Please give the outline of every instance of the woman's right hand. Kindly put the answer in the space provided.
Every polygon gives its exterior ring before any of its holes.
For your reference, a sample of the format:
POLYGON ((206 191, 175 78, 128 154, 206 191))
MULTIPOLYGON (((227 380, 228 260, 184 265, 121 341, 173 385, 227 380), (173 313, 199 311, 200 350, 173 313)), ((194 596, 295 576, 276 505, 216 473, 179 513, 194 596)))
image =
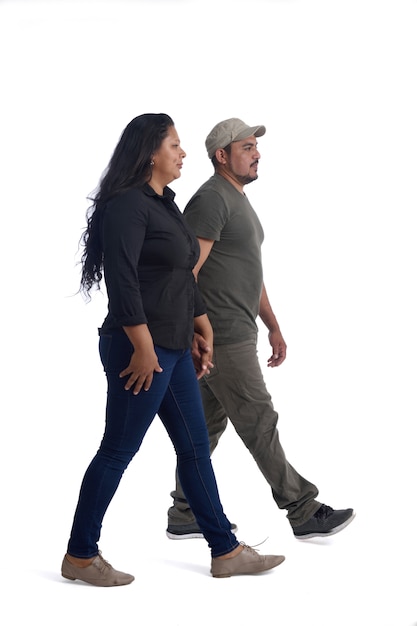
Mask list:
POLYGON ((154 372, 162 372, 162 368, 160 366, 155 352, 153 350, 153 354, 144 355, 142 350, 140 354, 136 351, 134 351, 129 364, 119 375, 122 378, 126 376, 129 376, 124 388, 128 392, 133 386, 133 394, 137 396, 142 388, 147 392, 152 384, 154 372))
POLYGON ((133 394, 137 395, 141 390, 148 391, 152 383, 154 372, 159 373, 163 371, 159 364, 157 356, 155 352, 152 338, 146 325, 137 325, 139 326, 123 327, 130 340, 134 348, 134 350, 128 366, 119 374, 120 378, 128 376, 124 389, 128 391, 133 388, 133 394))

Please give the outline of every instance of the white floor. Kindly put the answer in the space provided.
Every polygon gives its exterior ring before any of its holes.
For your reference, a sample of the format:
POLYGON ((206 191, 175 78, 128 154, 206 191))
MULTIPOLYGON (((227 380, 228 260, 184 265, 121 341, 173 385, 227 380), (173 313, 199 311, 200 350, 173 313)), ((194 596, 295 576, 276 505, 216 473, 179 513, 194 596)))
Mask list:
MULTIPOLYGON (((415 216, 416 204, 417 86, 417 3, 413 0, 170 0, 102 2, 98 0, 0 1, 2 231, 0 254, 2 301, 1 475, 2 479, 0 620, 8 626, 37 623, 45 625, 137 623, 152 626, 275 624, 281 626, 416 626, 416 379, 417 330, 415 216), (266 285, 288 345, 288 360, 276 371, 265 370, 265 377, 280 416, 280 433, 288 458, 299 471, 319 486, 321 500, 336 508, 353 506, 358 516, 345 531, 327 540, 300 542, 294 538, 283 511, 277 511, 267 485, 230 426, 213 458, 225 512, 239 527, 238 538, 264 552, 283 553, 287 560, 277 569, 261 576, 214 580, 209 573, 209 554, 204 540, 170 541, 164 536, 175 463, 172 447, 158 420, 152 426, 139 453, 127 471, 104 521, 100 549, 113 566, 135 574, 135 583, 122 589, 99 589, 61 579, 60 570, 82 475, 102 436, 106 384, 98 361, 96 332, 107 304, 99 295, 87 306, 74 294, 78 286, 77 243, 85 222, 86 196, 94 188, 123 128, 132 117, 147 111, 165 111, 173 116, 188 156, 176 190, 179 207, 212 171, 204 150, 204 136, 218 120, 234 116, 268 127, 260 146, 259 180, 246 190, 265 227, 264 253, 266 285)), ((266 336, 260 331, 260 363, 269 357, 266 336)))
MULTIPOLYGON (((261 622, 301 626, 308 624, 315 626, 416 626, 417 620, 415 597, 415 470, 414 439, 400 442, 384 430, 390 418, 376 410, 383 429, 374 432, 376 416, 372 414, 373 429, 360 428, 361 410, 348 422, 339 404, 334 413, 312 409, 308 417, 289 408, 287 416, 281 413, 281 436, 290 460, 300 471, 319 485, 321 500, 335 507, 353 506, 358 514, 352 524, 339 534, 326 540, 296 541, 283 512, 277 510, 264 480, 231 427, 227 430, 213 460, 225 509, 230 519, 239 525, 238 538, 251 545, 262 543, 260 551, 284 554, 287 560, 274 571, 258 576, 216 580, 209 575, 209 552, 203 540, 171 541, 165 537, 166 513, 170 500, 175 459, 172 447, 159 421, 153 423, 140 452, 128 469, 104 521, 101 543, 103 554, 116 567, 134 574, 136 579, 131 586, 115 589, 99 589, 62 579, 59 572, 81 477, 101 434, 104 393, 99 380, 83 381, 84 368, 80 363, 80 372, 63 378, 61 386, 68 396, 62 407, 48 401, 48 392, 43 394, 45 402, 31 387, 15 400, 14 425, 4 451, 17 453, 17 463, 6 463, 4 474, 3 561, 8 566, 2 571, 3 609, 9 625, 25 623, 36 615, 45 625, 98 622, 135 621, 151 626, 167 623, 178 626, 238 623, 245 626, 261 622), (17 445, 24 427, 24 445, 17 445)), ((267 372, 267 379, 285 374, 267 372)), ((58 402, 61 391, 50 396, 58 402)))
MULTIPOLYGON (((262 478, 231 429, 213 458, 227 515, 239 525, 238 537, 251 545, 263 542, 260 551, 284 554, 287 560, 274 571, 257 576, 215 580, 209 575, 209 554, 204 540, 170 541, 165 536, 165 522, 172 476, 173 454, 159 423, 154 424, 139 455, 128 470, 105 519, 101 545, 104 554, 114 566, 134 574, 136 579, 130 586, 114 589, 100 589, 62 579, 59 572, 84 458, 64 445, 65 435, 59 439, 49 423, 45 424, 45 443, 39 456, 29 444, 21 461, 19 476, 14 481, 15 494, 8 508, 3 552, 7 557, 7 572, 3 571, 3 611, 10 625, 26 623, 35 616, 46 625, 54 624, 136 622, 154 626, 164 623, 180 626, 236 623, 245 626, 261 622, 294 625, 416 626, 417 622, 415 599, 415 538, 413 533, 415 504, 407 502, 410 518, 401 515, 401 507, 407 496, 400 484, 395 497, 393 491, 375 483, 378 465, 368 464, 344 447, 334 448, 327 458, 303 458, 301 465, 313 476, 319 476, 324 500, 335 506, 355 506, 357 518, 340 534, 326 540, 296 541, 282 512, 277 511, 262 478), (166 461, 160 466, 155 451, 161 452, 166 461)), ((75 429, 81 433, 80 418, 75 416, 75 429)), ((74 445, 75 433, 67 437, 74 445)), ((326 452, 326 444, 316 446, 326 452)))

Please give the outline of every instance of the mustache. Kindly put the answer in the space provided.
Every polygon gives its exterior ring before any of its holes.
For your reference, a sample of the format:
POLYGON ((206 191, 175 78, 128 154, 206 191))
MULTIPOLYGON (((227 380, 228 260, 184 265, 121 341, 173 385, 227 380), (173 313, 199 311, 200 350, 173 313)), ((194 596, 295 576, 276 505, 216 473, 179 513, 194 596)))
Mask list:
POLYGON ((251 165, 251 166, 256 165, 260 164, 259 163, 259 159, 255 160, 251 165))

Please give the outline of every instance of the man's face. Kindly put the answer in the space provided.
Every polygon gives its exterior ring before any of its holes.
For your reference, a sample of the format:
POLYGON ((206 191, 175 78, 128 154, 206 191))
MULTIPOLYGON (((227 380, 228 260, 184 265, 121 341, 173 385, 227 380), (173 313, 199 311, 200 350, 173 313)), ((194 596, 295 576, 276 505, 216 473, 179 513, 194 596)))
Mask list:
POLYGON ((238 182, 242 185, 252 182, 258 178, 258 163, 260 158, 260 154, 257 148, 257 138, 253 135, 243 140, 234 142, 230 146, 231 148, 230 155, 227 155, 227 169, 230 175, 238 182))

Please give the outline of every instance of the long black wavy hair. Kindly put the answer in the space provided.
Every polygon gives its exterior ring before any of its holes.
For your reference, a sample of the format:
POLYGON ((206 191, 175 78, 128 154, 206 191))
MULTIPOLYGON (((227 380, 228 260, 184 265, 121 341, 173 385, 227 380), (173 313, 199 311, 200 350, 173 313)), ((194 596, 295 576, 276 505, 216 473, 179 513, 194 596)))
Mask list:
POLYGON ((80 285, 80 292, 89 298, 91 289, 94 287, 99 290, 103 274, 103 248, 100 233, 101 216, 108 200, 117 194, 133 188, 140 188, 151 179, 151 162, 153 154, 158 150, 174 123, 169 115, 162 113, 157 114, 149 113, 135 117, 124 130, 115 149, 108 165, 93 196, 88 198, 93 202, 86 213, 87 225, 80 239, 80 244, 83 249, 81 260, 82 267, 80 285))

